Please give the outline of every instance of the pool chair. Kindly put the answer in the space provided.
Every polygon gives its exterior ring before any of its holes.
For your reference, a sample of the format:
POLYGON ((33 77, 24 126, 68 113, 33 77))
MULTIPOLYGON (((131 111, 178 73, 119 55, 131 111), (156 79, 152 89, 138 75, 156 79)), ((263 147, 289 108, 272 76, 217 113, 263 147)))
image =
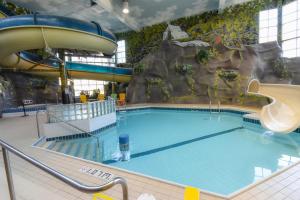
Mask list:
POLYGON ((126 103, 126 94, 124 93, 120 93, 119 96, 119 100, 117 101, 119 106, 124 106, 126 103))
POLYGON ((112 99, 117 100, 117 94, 116 93, 112 93, 111 96, 112 99))
POLYGON ((82 94, 81 96, 80 94, 80 102, 82 103, 86 103, 87 101, 87 96, 82 94))
POLYGON ((105 98, 104 94, 98 94, 97 100, 100 101, 101 101, 105 100, 105 98))

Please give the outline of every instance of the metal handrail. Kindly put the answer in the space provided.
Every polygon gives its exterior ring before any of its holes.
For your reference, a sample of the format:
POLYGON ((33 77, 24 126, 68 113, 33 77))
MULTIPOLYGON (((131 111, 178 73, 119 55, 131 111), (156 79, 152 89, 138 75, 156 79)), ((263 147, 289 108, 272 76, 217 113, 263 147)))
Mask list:
POLYGON ((127 111, 127 104, 125 100, 124 104, 125 105, 119 106, 118 110, 120 111, 127 111), (122 107, 122 110, 121 109, 122 107))
POLYGON ((98 152, 99 150, 100 152, 100 143, 99 138, 84 130, 70 123, 69 122, 55 116, 56 115, 49 114, 49 111, 47 114, 52 117, 72 127, 82 132, 83 133, 84 133, 90 136, 91 137, 95 138, 97 141, 98 152))
POLYGON ((97 186, 91 186, 83 184, 78 181, 68 177, 37 160, 27 155, 0 139, 0 145, 2 146, 2 150, 5 168, 7 179, 9 190, 11 200, 16 200, 14 191, 11 171, 8 154, 8 151, 25 160, 31 164, 49 174, 63 182, 76 189, 83 192, 91 193, 95 192, 99 192, 112 188, 114 185, 119 184, 121 185, 123 194, 123 200, 128 200, 128 189, 127 185, 126 180, 120 177, 116 177, 107 183, 97 186))
MULTIPOLYGON (((221 103, 219 99, 218 102, 218 106, 217 110, 218 108, 218 112, 219 114, 221 109, 220 106, 221 108, 221 103)), ((209 104, 209 108, 211 114, 212 112, 212 102, 210 99, 209 104)))
POLYGON ((38 138, 40 138, 40 131, 39 120, 38 115, 40 112, 44 112, 47 113, 47 111, 43 110, 40 110, 36 111, 36 122, 37 130, 38 138))

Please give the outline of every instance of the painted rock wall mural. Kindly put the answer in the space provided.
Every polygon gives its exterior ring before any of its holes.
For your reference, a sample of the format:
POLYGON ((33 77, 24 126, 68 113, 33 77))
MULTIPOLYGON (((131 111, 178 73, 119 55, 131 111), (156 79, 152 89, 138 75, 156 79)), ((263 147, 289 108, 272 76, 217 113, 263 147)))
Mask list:
POLYGON ((135 74, 128 88, 128 99, 130 103, 142 103, 146 102, 155 103, 161 102, 174 103, 216 103, 219 101, 223 104, 254 105, 262 105, 267 103, 268 99, 247 95, 246 91, 249 80, 256 78, 265 83, 288 83, 297 84, 300 80, 298 66, 300 59, 296 58, 290 59, 281 57, 282 53, 281 49, 276 41, 258 44, 258 12, 267 8, 273 8, 277 6, 277 1, 269 1, 255 0, 250 2, 225 9, 221 14, 217 11, 204 13, 200 15, 180 19, 170 22, 171 26, 167 24, 160 24, 150 27, 146 27, 139 32, 130 32, 118 34, 120 39, 125 39, 127 43, 127 58, 134 67, 135 74), (186 37, 176 37, 176 34, 182 36, 186 37))

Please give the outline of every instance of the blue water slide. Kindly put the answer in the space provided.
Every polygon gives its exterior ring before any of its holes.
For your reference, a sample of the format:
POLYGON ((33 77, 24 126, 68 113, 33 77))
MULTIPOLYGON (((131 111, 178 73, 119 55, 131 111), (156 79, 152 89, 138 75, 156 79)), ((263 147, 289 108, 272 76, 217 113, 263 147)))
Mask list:
POLYGON ((0 30, 11 28, 20 27, 24 27, 29 26, 27 27, 37 26, 58 27, 76 30, 94 34, 104 37, 113 41, 116 42, 116 38, 114 34, 103 28, 98 23, 94 22, 88 22, 80 20, 67 17, 48 15, 33 14, 31 15, 26 15, 12 16, 7 18, 1 19, 0 24, 0 30))
POLYGON ((80 63, 66 62, 65 66, 67 70, 80 71, 85 72, 98 73, 111 74, 122 75, 126 75, 131 76, 132 74, 132 69, 130 68, 126 68, 112 67, 95 65, 87 64, 80 63))
MULTIPOLYGON (((101 27, 101 25, 95 22, 87 22, 80 20, 61 16, 43 15, 38 14, 22 15, 17 16, 12 12, 2 5, 0 5, 0 11, 7 17, 0 19, 0 31, 15 29, 26 27, 49 27, 66 29, 75 31, 79 31, 85 33, 99 36, 111 42, 116 44, 116 38, 113 33, 101 27)), ((107 74, 125 76, 132 76, 132 69, 104 66, 100 66, 87 64, 66 62, 66 68, 71 71, 77 72, 88 73, 107 74)), ((59 62, 55 59, 52 58, 44 59, 40 56, 30 52, 26 51, 22 51, 16 54, 22 59, 34 63, 40 63, 49 67, 56 68, 56 70, 59 66, 59 62)))

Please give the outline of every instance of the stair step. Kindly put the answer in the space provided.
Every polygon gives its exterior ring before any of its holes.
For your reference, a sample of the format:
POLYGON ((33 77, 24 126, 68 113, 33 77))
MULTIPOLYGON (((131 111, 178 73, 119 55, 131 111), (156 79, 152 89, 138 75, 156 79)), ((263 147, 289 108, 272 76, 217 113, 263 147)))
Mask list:
POLYGON ((52 150, 56 145, 56 141, 54 141, 50 142, 50 143, 47 148, 47 149, 52 150))
POLYGON ((81 148, 79 152, 77 157, 84 158, 86 157, 84 157, 85 153, 85 152, 87 148, 87 144, 85 143, 81 143, 81 148))
POLYGON ((62 152, 62 151, 66 145, 66 143, 65 142, 61 142, 58 146, 59 147, 55 150, 58 152, 62 152))
POLYGON ((83 158, 86 159, 90 160, 90 143, 87 143, 85 146, 85 148, 83 158))
POLYGON ((91 143, 90 146, 91 146, 89 156, 90 154, 90 159, 94 161, 96 160, 96 157, 95 152, 97 148, 97 145, 93 143, 91 143))
POLYGON ((46 140, 42 142, 37 146, 43 148, 47 148, 49 144, 49 142, 47 142, 46 140))
POLYGON ((80 152, 82 147, 82 145, 83 144, 79 143, 76 145, 76 151, 75 149, 74 155, 75 157, 79 157, 80 152))
POLYGON ((64 153, 68 155, 69 155, 71 151, 74 146, 75 143, 73 142, 70 143, 69 144, 68 142, 67 147, 64 153))

